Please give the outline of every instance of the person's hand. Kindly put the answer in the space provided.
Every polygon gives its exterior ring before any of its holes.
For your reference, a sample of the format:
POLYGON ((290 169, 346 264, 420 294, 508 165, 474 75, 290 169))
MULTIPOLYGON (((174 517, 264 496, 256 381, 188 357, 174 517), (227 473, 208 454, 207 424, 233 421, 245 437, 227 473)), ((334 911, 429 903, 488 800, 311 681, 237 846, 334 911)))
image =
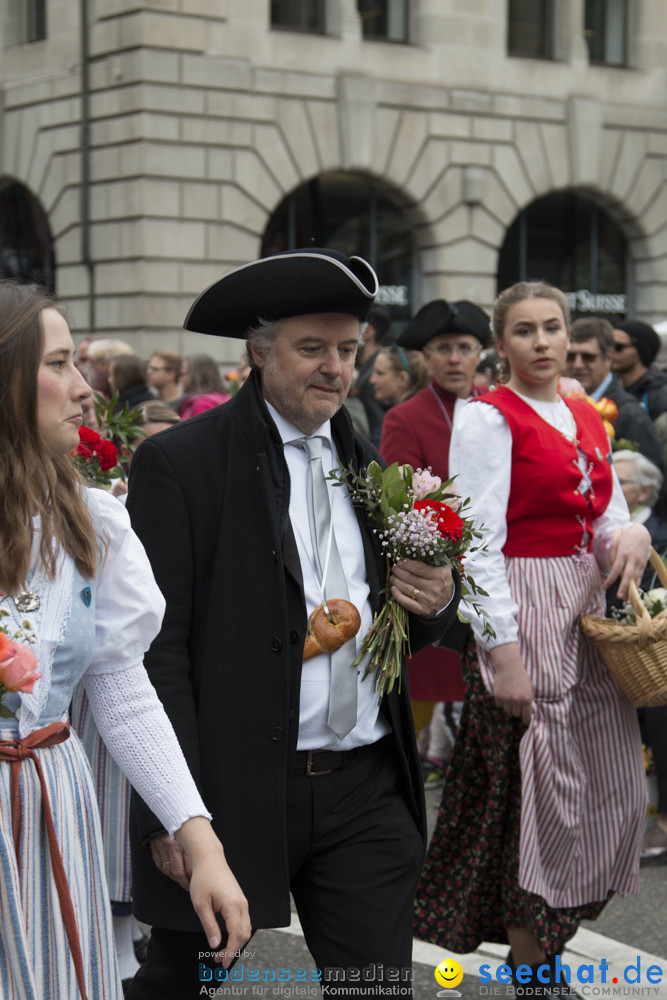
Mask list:
POLYGON ((532 714, 533 692, 532 682, 526 670, 516 643, 507 643, 492 649, 490 653, 495 673, 493 693, 496 704, 508 714, 519 718, 528 726, 532 714))
POLYGON ((174 835, 187 854, 191 863, 190 896, 212 949, 218 948, 222 940, 219 926, 214 914, 221 913, 227 933, 227 941, 216 959, 226 968, 230 967, 237 953, 250 939, 252 931, 247 901, 225 858, 223 847, 206 818, 199 816, 187 820, 174 835))
POLYGON ((151 853, 156 866, 162 873, 175 881, 180 886, 188 892, 192 873, 192 864, 182 847, 165 832, 153 838, 150 842, 151 853))
POLYGON ((113 485, 111 490, 112 496, 119 497, 128 493, 128 485, 126 481, 122 480, 117 480, 113 485))
POLYGON ((450 566, 436 567, 422 562, 406 559, 394 564, 390 574, 391 596, 404 608, 411 613, 425 617, 433 616, 448 605, 454 592, 454 583, 450 566))
POLYGON ((627 600, 630 580, 634 580, 635 584, 639 586, 650 554, 651 544, 651 537, 645 526, 640 524, 632 524, 624 531, 616 536, 612 542, 611 549, 611 567, 603 587, 606 591, 616 580, 620 579, 617 593, 620 600, 627 600))

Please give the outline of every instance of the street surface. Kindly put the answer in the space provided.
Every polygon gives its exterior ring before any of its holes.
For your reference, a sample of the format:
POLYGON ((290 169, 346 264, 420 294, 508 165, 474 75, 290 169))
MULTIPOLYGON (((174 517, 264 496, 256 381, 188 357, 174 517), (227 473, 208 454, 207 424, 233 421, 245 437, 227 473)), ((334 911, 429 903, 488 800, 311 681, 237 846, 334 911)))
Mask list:
MULTIPOLYGON (((632 897, 612 899, 598 921, 585 923, 569 945, 562 959, 585 981, 573 983, 582 1000, 622 1000, 626 997, 656 997, 660 1000, 667 1000, 667 858, 642 863, 640 893, 632 897), (603 963, 604 983, 600 968, 603 963)), ((304 943, 297 917, 295 913, 290 928, 257 932, 235 968, 236 981, 201 983, 202 996, 236 997, 262 997, 266 1000, 293 1000, 300 997, 322 997, 320 986, 307 979, 314 974, 314 963, 304 943), (278 981, 279 973, 285 981, 278 981)), ((413 1000, 435 1000, 441 988, 434 978, 435 967, 446 958, 456 959, 463 968, 464 979, 456 989, 462 1000, 501 1000, 514 995, 513 989, 495 981, 495 972, 507 954, 507 946, 484 944, 476 953, 463 956, 451 955, 436 946, 414 941, 413 1000), (492 982, 480 983, 481 964, 489 965, 492 982)), ((427 801, 431 829, 434 822, 440 795, 439 790, 428 790, 427 801)), ((384 982, 385 996, 401 996, 400 985, 384 982)), ((328 996, 337 996, 333 984, 328 996)), ((382 970, 376 973, 380 981, 382 970)))

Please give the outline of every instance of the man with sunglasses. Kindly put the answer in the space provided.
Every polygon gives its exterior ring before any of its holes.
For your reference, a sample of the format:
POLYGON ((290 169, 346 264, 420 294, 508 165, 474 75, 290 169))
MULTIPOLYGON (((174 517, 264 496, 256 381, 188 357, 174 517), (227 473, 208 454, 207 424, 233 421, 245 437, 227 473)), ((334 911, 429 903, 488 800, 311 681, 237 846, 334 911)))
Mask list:
POLYGON ((667 411, 667 373, 654 366, 653 363, 660 349, 660 338, 652 327, 638 319, 619 322, 613 330, 614 345, 613 370, 622 386, 636 398, 654 421, 667 411))
POLYGON ((615 439, 625 439, 636 445, 638 450, 662 469, 662 449, 651 419, 635 397, 621 386, 611 371, 614 352, 615 331, 608 321, 599 317, 577 319, 572 325, 570 350, 567 355, 567 365, 565 374, 578 380, 589 395, 596 401, 604 397, 613 401, 619 410, 614 425, 615 439))

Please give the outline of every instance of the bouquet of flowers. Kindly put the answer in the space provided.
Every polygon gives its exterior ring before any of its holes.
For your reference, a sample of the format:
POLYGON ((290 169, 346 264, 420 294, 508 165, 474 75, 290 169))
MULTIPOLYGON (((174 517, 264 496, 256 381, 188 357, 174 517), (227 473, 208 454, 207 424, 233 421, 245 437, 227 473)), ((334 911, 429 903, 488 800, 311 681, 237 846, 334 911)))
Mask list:
MULTIPOLYGON (((79 430, 79 444, 72 455, 84 478, 90 484, 105 486, 109 485, 113 477, 112 472, 118 467, 118 451, 115 444, 111 441, 103 438, 98 432, 89 427, 81 426, 79 430)), ((119 474, 123 479, 124 475, 120 469, 119 474)))
POLYGON ((8 616, 6 609, 0 608, 0 717, 10 717, 14 714, 3 702, 4 695, 11 692, 20 692, 31 693, 35 683, 42 675, 37 669, 37 661, 29 647, 35 640, 34 630, 27 619, 22 624, 22 628, 10 636, 2 619, 8 616))
POLYGON ((118 446, 116 442, 130 450, 134 449, 139 439, 144 436, 144 431, 138 424, 139 414, 129 408, 127 403, 122 411, 116 411, 118 396, 114 395, 109 401, 97 392, 94 396, 94 411, 97 424, 109 437, 103 437, 101 433, 91 427, 83 426, 79 428, 79 444, 71 455, 87 483, 94 486, 108 487, 114 479, 125 479, 125 471, 119 461, 118 446))
POLYGON ((585 391, 578 381, 563 377, 559 380, 558 391, 561 396, 567 398, 584 400, 594 407, 601 417, 610 440, 612 451, 623 450, 637 451, 637 445, 633 442, 623 438, 616 438, 614 425, 618 415, 618 409, 614 401, 606 397, 602 397, 598 400, 593 400, 585 391))
MULTIPOLYGON (((444 482, 429 472, 396 463, 384 470, 375 462, 370 462, 363 476, 350 469, 335 470, 330 477, 339 485, 345 485, 354 504, 365 509, 374 525, 386 557, 387 577, 384 602, 362 644, 355 666, 370 652, 370 657, 365 676, 375 673, 375 687, 381 696, 391 691, 396 681, 400 684, 403 658, 410 655, 408 612, 390 596, 389 577, 392 565, 402 559, 414 559, 436 566, 450 565, 460 571, 462 582, 462 592, 480 615, 485 616, 484 609, 469 599, 477 594, 487 596, 463 570, 464 553, 482 548, 481 543, 472 547, 475 539, 481 539, 481 532, 473 529, 473 518, 463 516, 468 503, 449 490, 454 479, 444 482)), ((484 634, 494 634, 487 622, 484 634)))

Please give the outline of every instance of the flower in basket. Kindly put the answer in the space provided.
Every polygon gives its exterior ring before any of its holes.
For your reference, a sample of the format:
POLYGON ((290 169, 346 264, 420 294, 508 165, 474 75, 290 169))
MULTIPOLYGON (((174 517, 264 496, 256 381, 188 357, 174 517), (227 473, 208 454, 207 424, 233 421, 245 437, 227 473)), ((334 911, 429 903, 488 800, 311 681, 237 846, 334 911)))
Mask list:
MULTIPOLYGON (((667 611, 667 589, 660 587, 645 591, 638 588, 637 592, 642 603, 651 618, 666 617, 663 613, 667 611)), ((611 608, 611 616, 622 624, 632 625, 636 624, 637 613, 631 602, 627 601, 619 608, 611 608)))
POLYGON ((10 717, 14 714, 3 702, 4 695, 11 692, 31 693, 36 682, 42 675, 37 669, 37 661, 28 644, 34 642, 34 633, 29 622, 25 621, 22 628, 12 636, 9 635, 5 626, 0 619, 0 717, 10 717))
MULTIPOLYGON (((413 470, 411 466, 394 464, 384 470, 375 462, 370 462, 363 476, 350 469, 333 470, 330 477, 338 484, 346 486, 353 503, 366 511, 374 525, 386 558, 387 584, 384 590, 384 601, 362 643, 355 665, 359 665, 366 655, 370 654, 365 676, 374 673, 375 687, 381 696, 391 691, 395 682, 401 683, 401 669, 404 656, 410 655, 408 612, 391 597, 389 582, 391 567, 401 559, 415 559, 434 566, 448 565, 460 570, 463 595, 485 594, 462 569, 466 551, 474 551, 481 546, 472 547, 474 540, 481 538, 481 532, 473 529, 473 518, 464 516, 467 503, 450 490, 453 479, 443 482, 429 470, 413 470)), ((473 604, 477 613, 484 614, 480 606, 473 604)), ((488 623, 484 632, 492 633, 488 623)))

